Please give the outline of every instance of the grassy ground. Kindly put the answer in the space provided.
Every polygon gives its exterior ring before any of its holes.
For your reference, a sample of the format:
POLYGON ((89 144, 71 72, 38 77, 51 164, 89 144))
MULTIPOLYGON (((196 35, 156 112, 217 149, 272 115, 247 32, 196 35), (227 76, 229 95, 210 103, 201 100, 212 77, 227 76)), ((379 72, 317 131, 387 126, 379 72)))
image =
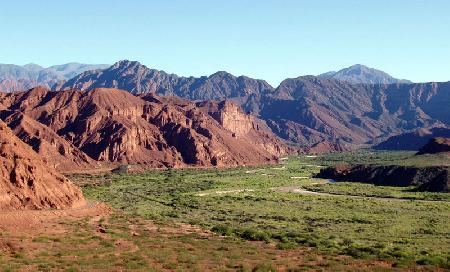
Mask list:
MULTIPOLYGON (((450 220, 450 205, 448 194, 413 192, 407 188, 379 187, 354 183, 324 184, 324 180, 310 179, 311 174, 317 172, 320 165, 329 165, 343 160, 338 160, 342 155, 291 158, 278 167, 242 168, 219 170, 177 170, 155 171, 133 175, 111 175, 94 177, 101 186, 86 185, 84 189, 86 196, 109 203, 114 207, 132 215, 141 217, 165 224, 172 222, 181 222, 199 226, 223 235, 244 239, 274 243, 281 249, 312 247, 324 254, 333 255, 345 254, 356 258, 390 260, 401 266, 428 264, 449 268, 450 220), (341 194, 336 196, 308 194, 296 192, 298 188, 341 194), (441 199, 441 202, 404 200, 404 198, 429 200, 441 199), (347 195, 371 196, 387 198, 354 198, 347 195)), ((392 161, 386 152, 375 152, 370 159, 361 154, 346 155, 347 161, 360 160, 362 156, 377 163, 392 161)), ((395 158, 404 158, 412 155, 401 152, 390 154, 395 158)))
POLYGON ((0 271, 130 271, 134 270, 143 271, 273 271, 279 269, 295 271, 315 269, 372 271, 372 267, 382 268, 387 266, 382 263, 369 263, 342 256, 324 256, 317 253, 314 249, 300 248, 293 250, 279 250, 273 245, 262 242, 249 242, 231 237, 222 237, 181 225, 155 224, 139 217, 117 211, 113 216, 104 218, 93 224, 89 218, 77 221, 62 222, 58 224, 64 224, 67 233, 49 236, 43 235, 34 237, 26 236, 10 236, 4 233, 2 239, 7 239, 9 244, 23 245, 26 249, 18 246, 14 252, 0 254, 0 271), (99 225, 103 231, 98 231, 99 225))
POLYGON ((314 157, 308 156, 293 157, 282 161, 281 166, 247 167, 228 169, 208 169, 158 170, 137 174, 77 175, 70 178, 82 186, 86 198, 103 201, 115 208, 113 215, 54 223, 64 230, 51 235, 34 235, 0 232, 0 271, 65 271, 123 271, 129 270, 152 271, 300 271, 307 270, 324 271, 389 271, 404 268, 418 270, 450 269, 450 194, 415 192, 409 188, 385 187, 354 183, 330 183, 324 180, 310 178, 323 166, 342 162, 343 158, 350 163, 363 160, 378 163, 413 160, 412 153, 398 152, 392 153, 364 151, 356 153, 338 154, 314 157))

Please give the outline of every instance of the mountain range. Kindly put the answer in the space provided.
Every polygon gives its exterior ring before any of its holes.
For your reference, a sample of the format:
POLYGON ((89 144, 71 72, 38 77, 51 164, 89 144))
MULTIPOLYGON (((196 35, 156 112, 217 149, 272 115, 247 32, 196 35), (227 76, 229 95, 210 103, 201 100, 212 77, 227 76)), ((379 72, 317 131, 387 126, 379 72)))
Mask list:
POLYGON ((29 64, 21 66, 12 64, 0 64, 0 91, 6 92, 23 91, 38 86, 42 86, 50 88, 56 88, 56 85, 65 81, 83 72, 88 70, 103 69, 108 67, 110 65, 95 65, 76 63, 69 63, 61 65, 56 65, 45 68, 35 64, 29 64))
POLYGON ((209 76, 197 77, 182 77, 146 67, 138 62, 124 60, 104 69, 87 70, 67 80, 53 85, 53 90, 79 90, 88 92, 100 88, 122 89, 136 96, 149 95, 179 97, 193 101, 221 100, 229 100, 239 105, 244 112, 251 113, 256 119, 260 119, 277 135, 283 139, 294 143, 309 151, 340 151, 378 143, 390 137, 422 128, 450 128, 450 112, 446 109, 450 102, 450 82, 436 83, 412 83, 408 81, 396 79, 384 72, 360 65, 355 65, 337 72, 331 72, 317 76, 302 76, 284 80, 276 89, 263 80, 250 78, 245 76, 235 76, 226 72, 218 72, 209 76))
POLYGON ((91 90, 97 88, 116 88, 126 90, 133 94, 137 94, 154 93, 158 95, 169 96, 177 96, 191 100, 216 100, 239 97, 243 97, 253 94, 258 94, 272 91, 274 88, 264 80, 258 80, 243 76, 237 77, 226 72, 221 71, 208 76, 198 77, 182 77, 162 71, 151 69, 135 61, 119 61, 107 69, 101 70, 87 71, 78 75, 64 83, 60 89, 68 89, 91 90))
POLYGON ((332 75, 324 76, 304 76, 284 80, 276 89, 264 81, 241 76, 237 77, 225 72, 219 72, 207 77, 181 77, 161 71, 150 69, 138 62, 120 61, 109 68, 102 70, 84 72, 63 84, 61 89, 70 89, 91 90, 98 87, 119 88, 135 94, 152 93, 163 95, 177 96, 192 100, 228 99, 234 101, 246 111, 252 113, 265 121, 274 132, 283 139, 305 146, 326 145, 335 150, 346 150, 354 146, 372 143, 375 139, 388 137, 422 127, 448 126, 450 122, 449 112, 445 109, 449 102, 449 83, 419 83, 415 84, 393 78, 385 73, 360 65, 356 65, 332 75), (359 72, 360 76, 358 83, 334 78, 344 74, 354 74, 353 79, 359 72), (369 83, 359 83, 369 79, 369 83), (396 82, 387 85, 383 82, 396 82))

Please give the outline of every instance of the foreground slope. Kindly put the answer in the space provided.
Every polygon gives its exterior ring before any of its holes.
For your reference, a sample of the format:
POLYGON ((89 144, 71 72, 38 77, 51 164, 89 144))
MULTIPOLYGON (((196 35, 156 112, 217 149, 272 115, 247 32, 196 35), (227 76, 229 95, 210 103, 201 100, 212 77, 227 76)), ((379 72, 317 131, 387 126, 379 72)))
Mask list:
POLYGON ((95 161, 134 164, 139 164, 150 167, 179 167, 187 165, 206 166, 228 166, 248 164, 257 164, 275 162, 279 156, 291 151, 269 131, 260 127, 254 119, 244 113, 230 102, 226 102, 227 107, 219 107, 212 113, 191 102, 175 98, 163 98, 149 94, 138 97, 127 92, 115 89, 97 89, 90 91, 78 91, 72 90, 53 92, 43 88, 36 88, 27 92, 1 95, 3 113, 19 112, 47 127, 75 147, 74 151, 79 150, 95 161), (214 118, 214 114, 225 116, 232 115, 228 118, 242 121, 231 125, 229 121, 214 118))
POLYGON ((33 150, 14 135, 4 122, 0 121, 0 210, 42 209, 58 209, 83 206, 85 202, 81 191, 68 180, 47 166, 33 150))

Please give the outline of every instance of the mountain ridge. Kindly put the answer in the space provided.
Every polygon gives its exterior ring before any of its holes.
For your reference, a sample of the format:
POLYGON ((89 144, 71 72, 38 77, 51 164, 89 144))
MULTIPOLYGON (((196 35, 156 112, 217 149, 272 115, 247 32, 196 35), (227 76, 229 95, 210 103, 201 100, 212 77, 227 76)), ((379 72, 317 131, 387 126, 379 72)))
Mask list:
POLYGON ((364 65, 360 64, 356 64, 346 68, 344 68, 338 71, 332 71, 328 72, 318 75, 318 77, 328 78, 332 78, 347 82, 354 84, 409 84, 413 82, 403 79, 398 79, 393 77, 384 71, 368 67, 364 65))
POLYGON ((196 77, 184 77, 174 74, 170 74, 160 70, 152 69, 136 61, 121 60, 110 67, 106 69, 94 71, 87 71, 67 81, 61 86, 61 90, 68 89, 91 90, 97 88, 116 88, 126 90, 133 94, 154 93, 158 95, 171 96, 175 95, 184 98, 192 100, 218 100, 233 97, 243 97, 254 93, 269 92, 274 89, 270 84, 265 81, 244 76, 236 76, 224 71, 218 71, 208 76, 196 77), (118 78, 122 78, 119 82, 118 78))

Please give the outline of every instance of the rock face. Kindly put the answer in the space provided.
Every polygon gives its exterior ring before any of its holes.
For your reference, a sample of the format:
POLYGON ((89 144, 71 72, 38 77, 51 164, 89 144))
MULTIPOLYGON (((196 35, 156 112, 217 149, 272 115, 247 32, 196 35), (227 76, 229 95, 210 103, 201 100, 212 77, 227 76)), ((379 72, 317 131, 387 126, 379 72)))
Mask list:
MULTIPOLYGON (((142 95, 138 97, 127 92, 115 89, 97 89, 90 91, 78 91, 72 90, 53 92, 43 88, 36 88, 27 92, 1 95, 0 99, 3 109, 1 113, 18 134, 33 146, 34 140, 26 140, 37 132, 29 130, 24 134, 22 129, 25 125, 17 126, 14 118, 9 122, 10 116, 25 115, 27 120, 33 120, 38 123, 38 132, 46 135, 38 137, 56 148, 60 155, 68 156, 73 163, 90 164, 90 160, 123 164, 139 164, 150 167, 179 167, 188 165, 205 166, 230 166, 248 164, 257 164, 275 162, 277 157, 292 151, 272 134, 259 128, 253 120, 230 102, 224 102, 223 106, 218 105, 209 107, 217 109, 208 111, 194 103, 174 97, 159 97, 152 94, 142 95), (231 122, 230 117, 238 118, 239 122, 231 122), (82 155, 88 155, 89 161, 82 155), (49 131, 44 131, 43 125, 49 131), (216 120, 213 116, 220 116, 216 120)), ((55 156, 48 156, 48 160, 55 164, 52 160, 55 156)))
POLYGON ((357 64, 350 67, 341 70, 337 72, 329 72, 319 75, 319 77, 327 78, 331 78, 343 81, 354 84, 386 84, 409 83, 413 83, 407 80, 402 80, 394 78, 390 75, 382 71, 371 68, 360 64, 357 64))
POLYGON ((60 136, 51 129, 37 121, 20 112, 4 110, 0 114, 0 118, 4 120, 6 124, 10 127, 17 137, 27 144, 32 147, 33 150, 39 154, 42 160, 59 171, 67 171, 80 170, 88 168, 92 168, 96 165, 94 161, 71 143, 60 136))
POLYGON ((69 64, 57 65, 44 68, 35 64, 30 64, 22 66, 9 64, 0 64, 0 91, 5 92, 25 91, 38 86, 43 86, 49 88, 53 87, 58 88, 59 84, 85 71, 105 68, 109 65, 94 65, 75 63, 67 63, 69 64))
POLYGON ((390 137, 386 140, 374 146, 374 149, 383 150, 408 150, 417 151, 425 145, 432 139, 436 137, 444 137, 450 138, 450 128, 432 128, 428 129, 424 128, 410 132, 404 133, 390 137))
POLYGON ((199 78, 191 77, 182 77, 172 74, 168 74, 163 71, 148 68, 138 62, 124 60, 117 63, 107 69, 85 72, 67 81, 60 89, 92 90, 96 88, 113 88, 122 89, 134 94, 139 94, 154 93, 158 95, 171 96, 176 96, 192 100, 220 100, 233 97, 245 97, 251 94, 269 92, 273 90, 273 87, 263 80, 257 80, 243 76, 236 77, 226 72, 218 72, 208 77, 204 76, 199 78))
POLYGON ((232 137, 238 139, 248 139, 255 145, 265 150, 274 156, 278 156, 281 154, 288 154, 297 152, 298 148, 291 148, 285 145, 281 140, 274 136, 270 129, 267 126, 265 122, 251 115, 245 114, 240 107, 239 107, 234 103, 226 100, 219 102, 211 101, 203 102, 199 102, 195 105, 212 117, 223 127, 232 133, 232 137))
POLYGON ((80 190, 64 177, 48 167, 32 149, 15 136, 5 123, 0 120, 0 210, 42 209, 57 209, 78 207, 85 204, 83 196, 80 190))
POLYGON ((417 189, 421 191, 449 192, 450 180, 450 169, 445 167, 419 167, 405 166, 389 165, 385 166, 369 165, 357 165, 353 166, 345 165, 330 167, 322 169, 316 177, 320 178, 333 179, 337 181, 344 181, 370 183, 377 185, 388 186, 417 186, 417 189))
POLYGON ((428 154, 432 154, 448 152, 449 152, 450 155, 450 138, 436 137, 438 138, 434 138, 430 139, 428 143, 420 149, 417 155, 428 154))

